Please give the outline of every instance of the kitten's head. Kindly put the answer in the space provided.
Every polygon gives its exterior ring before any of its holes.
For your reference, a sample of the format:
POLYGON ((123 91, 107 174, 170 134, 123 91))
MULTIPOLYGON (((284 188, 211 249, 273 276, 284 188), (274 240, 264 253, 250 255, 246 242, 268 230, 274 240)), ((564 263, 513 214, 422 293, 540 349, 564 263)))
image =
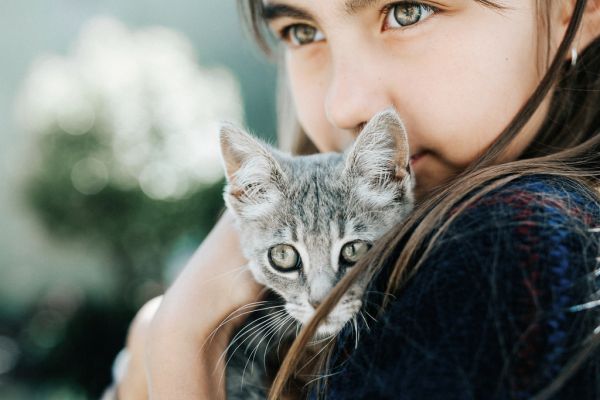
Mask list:
MULTIPOLYGON (((237 217, 242 248, 249 261, 249 267, 257 280, 282 295, 288 313, 303 324, 309 320, 317 307, 333 287, 370 247, 373 242, 403 218, 411 209, 413 202, 413 178, 410 173, 408 144, 405 130, 395 111, 390 109, 375 115, 366 125, 352 147, 343 154, 331 153, 294 157, 282 153, 235 127, 227 124, 221 129, 221 147, 228 183, 225 192, 225 202, 237 217)), ((359 312, 368 281, 367 277, 357 280, 318 329, 317 335, 322 336, 336 333, 359 312)))

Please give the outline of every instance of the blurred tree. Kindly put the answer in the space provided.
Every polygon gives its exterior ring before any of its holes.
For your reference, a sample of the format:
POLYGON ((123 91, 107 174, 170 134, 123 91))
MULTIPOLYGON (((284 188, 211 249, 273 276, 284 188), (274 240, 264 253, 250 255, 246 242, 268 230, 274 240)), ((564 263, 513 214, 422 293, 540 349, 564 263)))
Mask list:
POLYGON ((142 302, 163 290, 164 270, 180 250, 194 249, 211 228, 223 207, 221 195, 223 185, 218 146, 218 120, 242 121, 242 110, 238 84, 226 70, 200 68, 189 42, 179 34, 163 28, 154 28, 131 32, 118 21, 103 18, 86 25, 71 55, 45 57, 34 65, 19 96, 18 109, 22 129, 32 135, 36 145, 30 174, 25 183, 26 200, 52 235, 69 240, 85 240, 105 252, 108 260, 105 272, 114 276, 115 287, 107 289, 111 294, 100 302, 78 292, 47 296, 41 299, 22 323, 1 334, 16 337, 22 353, 13 377, 23 382, 73 388, 73 392, 96 398, 109 380, 110 364, 123 342, 127 325, 142 302))

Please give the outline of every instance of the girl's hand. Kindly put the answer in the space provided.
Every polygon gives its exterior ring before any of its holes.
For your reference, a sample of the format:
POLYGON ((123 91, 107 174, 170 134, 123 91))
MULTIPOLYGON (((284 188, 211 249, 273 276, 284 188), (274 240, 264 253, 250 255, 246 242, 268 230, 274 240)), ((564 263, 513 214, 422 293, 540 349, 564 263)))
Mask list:
POLYGON ((261 287, 252 277, 240 249, 238 236, 233 224, 233 217, 228 211, 221 219, 174 283, 168 290, 161 300, 155 300, 140 310, 130 330, 127 347, 130 357, 123 380, 119 385, 120 398, 146 398, 143 388, 145 379, 139 368, 144 367, 149 399, 214 399, 225 398, 225 357, 221 357, 227 346, 232 333, 244 320, 240 316, 222 324, 236 310, 260 299, 261 287))

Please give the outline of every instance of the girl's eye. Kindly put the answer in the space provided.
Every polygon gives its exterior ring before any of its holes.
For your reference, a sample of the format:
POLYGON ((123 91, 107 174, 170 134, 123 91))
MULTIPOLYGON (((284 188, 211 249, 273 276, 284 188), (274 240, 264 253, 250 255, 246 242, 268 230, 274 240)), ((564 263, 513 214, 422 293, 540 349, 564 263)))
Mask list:
POLYGON ((364 256, 369 249, 370 248, 370 244, 364 241, 357 240, 357 241, 350 242, 344 245, 341 250, 340 257, 343 263, 352 265, 356 263, 360 258, 364 256))
POLYGON ((301 265, 301 260, 297 250, 293 246, 285 244, 279 244, 270 248, 268 252, 268 257, 272 267, 281 272, 291 272, 300 269, 301 265))
POLYGON ((413 25, 427 18, 436 11, 433 7, 424 4, 416 3, 397 3, 389 6, 386 17, 385 24, 385 28, 401 28, 413 25))
POLYGON ((292 45, 296 46, 300 46, 320 41, 324 39, 324 35, 316 28, 310 25, 304 24, 294 24, 284 29, 282 36, 284 40, 288 40, 292 45))

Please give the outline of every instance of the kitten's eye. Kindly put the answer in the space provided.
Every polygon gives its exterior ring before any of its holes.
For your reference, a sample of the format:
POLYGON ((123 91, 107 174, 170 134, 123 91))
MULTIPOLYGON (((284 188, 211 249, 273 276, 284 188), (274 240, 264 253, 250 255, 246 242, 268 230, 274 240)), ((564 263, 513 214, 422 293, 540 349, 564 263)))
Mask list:
POLYGON ((284 40, 288 40, 291 44, 295 46, 299 46, 306 45, 311 43, 320 41, 324 39, 324 35, 316 28, 312 26, 305 24, 295 24, 285 28, 281 36, 284 40))
POLYGON ((285 244, 280 244, 270 248, 268 252, 268 257, 271 264, 273 268, 282 272, 289 272, 294 271, 300 269, 301 265, 301 260, 299 255, 297 251, 293 246, 285 244))
POLYGON ((370 244, 364 241, 357 240, 346 244, 342 247, 340 255, 341 261, 347 264, 354 264, 371 248, 370 244))
POLYGON ((427 18, 436 11, 433 7, 424 4, 416 3, 401 3, 399 4, 391 5, 387 13, 385 24, 385 28, 399 28, 413 25, 427 18))

